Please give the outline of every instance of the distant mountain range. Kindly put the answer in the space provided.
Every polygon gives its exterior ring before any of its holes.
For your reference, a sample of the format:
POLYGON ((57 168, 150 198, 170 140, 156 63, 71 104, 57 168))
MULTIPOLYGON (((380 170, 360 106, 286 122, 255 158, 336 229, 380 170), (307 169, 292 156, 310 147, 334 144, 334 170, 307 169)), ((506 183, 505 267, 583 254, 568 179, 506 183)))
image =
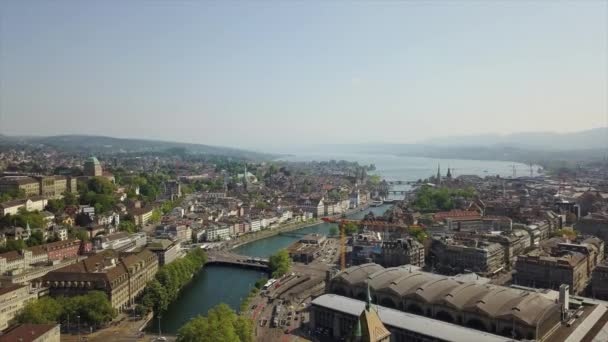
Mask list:
MULTIPOLYGON (((530 133, 521 133, 506 135, 483 135, 436 138, 415 144, 326 144, 306 147, 335 152, 385 154, 439 158, 490 160, 498 160, 541 163, 545 164, 556 161, 577 161, 603 159, 608 156, 608 126, 574 133, 550 133, 546 132, 530 133)), ((0 135, 0 146, 17 144, 40 145, 50 146, 67 151, 96 154, 124 152, 161 152, 173 149, 184 149, 191 153, 228 156, 247 159, 266 160, 275 158, 279 155, 251 151, 240 149, 199 144, 173 142, 139 139, 127 139, 99 136, 75 135, 66 135, 43 137, 0 135)))
POLYGON ((20 136, 12 136, 0 135, 0 145, 43 145, 52 147, 67 151, 95 154, 117 153, 124 152, 162 152, 174 149, 183 149, 190 153, 211 155, 226 156, 238 158, 264 160, 275 158, 276 155, 269 154, 233 148, 190 143, 170 142, 153 140, 137 139, 128 139, 100 136, 76 135, 64 135, 44 137, 20 136))
POLYGON ((535 132, 529 133, 520 133, 505 135, 496 135, 490 134, 470 136, 459 136, 440 138, 434 138, 424 142, 425 145, 444 147, 498 146, 524 149, 557 151, 574 150, 604 149, 608 148, 608 127, 602 127, 578 132, 568 133, 535 132))
POLYGON ((507 135, 486 135, 437 138, 415 144, 339 144, 323 145, 327 150, 350 153, 387 154, 449 159, 503 160, 527 163, 531 162, 546 165, 559 161, 583 161, 603 159, 608 155, 608 128, 599 128, 575 133, 522 133, 507 135))

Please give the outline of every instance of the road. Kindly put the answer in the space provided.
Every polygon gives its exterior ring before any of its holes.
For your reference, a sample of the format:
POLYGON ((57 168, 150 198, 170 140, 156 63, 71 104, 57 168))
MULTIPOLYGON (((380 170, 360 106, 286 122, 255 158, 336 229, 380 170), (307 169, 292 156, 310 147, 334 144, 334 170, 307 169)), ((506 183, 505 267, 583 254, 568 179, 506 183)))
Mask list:
POLYGON ((307 341, 307 328, 309 320, 308 308, 312 297, 324 292, 326 272, 339 261, 339 241, 335 239, 328 239, 322 250, 321 256, 314 261, 307 265, 299 263, 295 263, 290 271, 290 274, 279 280, 280 286, 263 291, 253 300, 247 313, 253 320, 255 324, 255 341, 277 342, 307 341), (279 326, 272 326, 272 320, 275 315, 279 326), (280 307, 278 316, 276 307, 280 307))

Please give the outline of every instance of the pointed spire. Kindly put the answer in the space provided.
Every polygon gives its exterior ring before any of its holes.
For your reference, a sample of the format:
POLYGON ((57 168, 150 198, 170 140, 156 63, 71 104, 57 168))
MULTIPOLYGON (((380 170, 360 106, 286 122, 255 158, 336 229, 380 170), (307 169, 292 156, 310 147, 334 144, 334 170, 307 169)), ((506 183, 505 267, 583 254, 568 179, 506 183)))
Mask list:
POLYGON ((30 229, 29 221, 27 221, 26 226, 26 230, 27 232, 31 232, 31 227, 30 229))
POLYGON ((371 310, 372 302, 371 292, 370 287, 369 281, 368 279, 367 286, 367 297, 366 306, 366 310, 369 311, 371 310))
POLYGON ((440 184, 441 182, 440 164, 441 163, 438 163, 437 174, 437 184, 440 184))

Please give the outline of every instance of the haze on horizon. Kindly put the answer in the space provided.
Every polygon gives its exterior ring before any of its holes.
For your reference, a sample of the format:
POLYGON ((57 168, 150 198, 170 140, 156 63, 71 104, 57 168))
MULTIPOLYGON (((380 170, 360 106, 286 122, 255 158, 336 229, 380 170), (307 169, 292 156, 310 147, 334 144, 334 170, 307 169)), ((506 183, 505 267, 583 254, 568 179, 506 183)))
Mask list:
POLYGON ((443 136, 546 131, 567 132, 608 126, 608 1, 427 2, 265 2, 134 1, 109 3, 101 2, 57 1, 36 2, 4 1, 0 3, 0 134, 18 135, 92 134, 119 137, 142 138, 255 148, 326 143, 356 143, 375 142, 410 143, 443 136))

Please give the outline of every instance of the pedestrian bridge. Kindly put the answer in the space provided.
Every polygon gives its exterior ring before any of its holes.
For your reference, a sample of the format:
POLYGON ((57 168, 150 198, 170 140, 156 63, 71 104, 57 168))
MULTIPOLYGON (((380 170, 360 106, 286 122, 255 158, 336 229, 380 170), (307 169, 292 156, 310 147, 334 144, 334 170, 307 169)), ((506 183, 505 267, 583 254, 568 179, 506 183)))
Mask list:
POLYGON ((268 272, 270 271, 269 264, 269 260, 265 258, 259 258, 255 257, 243 256, 236 254, 228 252, 220 251, 209 251, 207 254, 208 257, 207 264, 211 264, 231 266, 253 269, 268 272))
POLYGON ((309 234, 310 233, 306 233, 290 232, 281 232, 277 235, 284 236, 299 238, 303 237, 309 234))

